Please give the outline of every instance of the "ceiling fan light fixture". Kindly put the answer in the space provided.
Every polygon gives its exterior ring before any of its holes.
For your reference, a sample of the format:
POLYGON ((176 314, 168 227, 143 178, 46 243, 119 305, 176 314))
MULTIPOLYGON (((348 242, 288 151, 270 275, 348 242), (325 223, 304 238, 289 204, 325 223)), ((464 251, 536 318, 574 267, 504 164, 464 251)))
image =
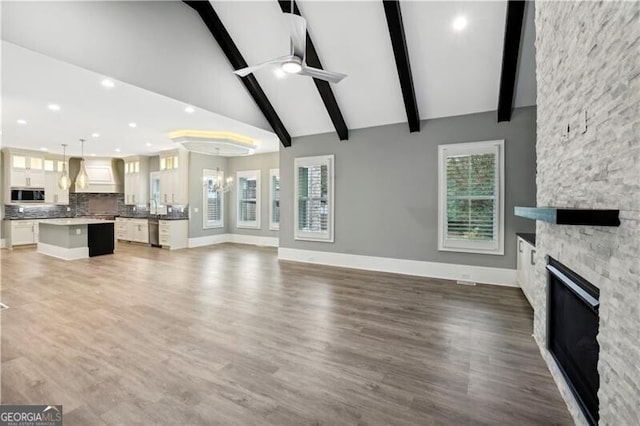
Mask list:
POLYGON ((301 72, 302 71, 302 67, 300 63, 296 61, 288 61, 283 63, 281 67, 284 72, 292 74, 296 74, 301 72))

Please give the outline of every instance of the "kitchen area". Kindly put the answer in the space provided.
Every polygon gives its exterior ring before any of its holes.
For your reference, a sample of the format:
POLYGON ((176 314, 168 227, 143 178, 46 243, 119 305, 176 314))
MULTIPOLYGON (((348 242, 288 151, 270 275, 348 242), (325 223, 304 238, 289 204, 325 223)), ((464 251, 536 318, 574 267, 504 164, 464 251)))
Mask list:
MULTIPOLYGON (((112 247, 117 247, 116 242, 149 245, 173 250, 187 247, 188 233, 188 152, 182 149, 166 150, 155 156, 134 156, 122 158, 93 157, 83 158, 52 154, 31 150, 4 148, 2 152, 4 206, 2 227, 6 248, 37 246, 40 252, 65 259, 79 258, 108 253, 110 249, 92 250, 86 247, 79 251, 79 247, 51 248, 52 235, 43 236, 43 232, 52 233, 62 227, 70 227, 68 234, 84 235, 86 245, 88 230, 102 223, 112 223, 112 247), (89 182, 82 187, 77 184, 77 177, 82 168, 86 173, 89 182), (66 173, 70 181, 68 189, 60 184, 61 176, 66 173)), ((110 235, 102 232, 98 241, 102 241, 110 235)))

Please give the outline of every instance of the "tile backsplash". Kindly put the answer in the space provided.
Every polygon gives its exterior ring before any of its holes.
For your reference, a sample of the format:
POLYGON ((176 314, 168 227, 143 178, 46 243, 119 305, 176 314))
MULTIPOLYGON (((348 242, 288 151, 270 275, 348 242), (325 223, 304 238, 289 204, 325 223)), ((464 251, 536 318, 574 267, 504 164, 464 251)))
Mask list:
MULTIPOLYGON (((4 218, 9 219, 38 219, 87 216, 95 214, 110 214, 128 217, 145 218, 149 216, 149 206, 140 206, 124 205, 124 194, 104 193, 70 193, 69 198, 69 205, 16 205, 4 204, 4 218)), ((188 205, 178 205, 176 206, 168 206, 168 214, 159 217, 170 219, 188 219, 188 205)))

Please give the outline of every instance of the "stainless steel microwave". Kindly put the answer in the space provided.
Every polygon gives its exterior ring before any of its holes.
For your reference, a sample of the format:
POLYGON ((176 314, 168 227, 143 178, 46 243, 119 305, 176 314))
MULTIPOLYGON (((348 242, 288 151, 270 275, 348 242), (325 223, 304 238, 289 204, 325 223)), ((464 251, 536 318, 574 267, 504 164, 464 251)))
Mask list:
POLYGON ((44 188, 21 188, 11 187, 11 203, 45 203, 45 192, 44 188))

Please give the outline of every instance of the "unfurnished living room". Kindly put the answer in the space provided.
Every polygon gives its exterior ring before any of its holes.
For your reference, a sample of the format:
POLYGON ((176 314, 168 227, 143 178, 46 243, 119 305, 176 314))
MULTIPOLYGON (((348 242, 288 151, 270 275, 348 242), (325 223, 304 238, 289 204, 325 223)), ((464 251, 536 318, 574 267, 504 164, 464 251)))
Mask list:
POLYGON ((0 1, 1 42, 0 271, 0 425, 594 425, 637 426, 640 420, 640 2, 556 1, 263 0, 259 1, 4 1, 0 1))

